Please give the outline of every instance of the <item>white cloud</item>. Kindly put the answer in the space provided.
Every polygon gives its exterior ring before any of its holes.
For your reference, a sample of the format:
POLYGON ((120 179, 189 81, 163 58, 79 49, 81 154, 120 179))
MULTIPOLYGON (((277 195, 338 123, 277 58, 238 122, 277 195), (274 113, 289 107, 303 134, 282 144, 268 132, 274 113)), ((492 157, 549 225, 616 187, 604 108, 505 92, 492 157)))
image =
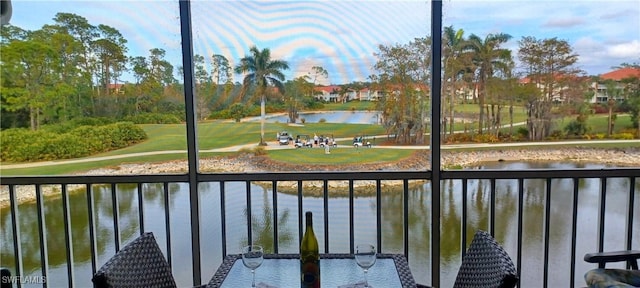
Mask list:
POLYGON ((544 24, 543 23, 543 27, 560 28, 565 28, 577 26, 581 25, 585 23, 584 19, 577 17, 572 17, 568 18, 551 19, 544 24))
POLYGON ((611 56, 617 58, 631 58, 636 57, 636 58, 640 57, 640 41, 634 39, 633 41, 625 43, 614 45, 607 48, 607 53, 611 56))

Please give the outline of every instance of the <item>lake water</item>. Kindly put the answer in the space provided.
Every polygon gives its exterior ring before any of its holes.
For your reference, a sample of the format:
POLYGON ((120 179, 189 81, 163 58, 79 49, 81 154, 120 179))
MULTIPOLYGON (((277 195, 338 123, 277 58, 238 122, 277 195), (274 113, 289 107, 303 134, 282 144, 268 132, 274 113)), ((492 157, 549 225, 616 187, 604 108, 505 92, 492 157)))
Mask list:
MULTIPOLYGON (((572 201, 572 179, 552 180, 550 238, 549 281, 555 287, 567 287, 570 264, 572 201)), ((523 277, 521 287, 542 287, 545 181, 535 179, 524 181, 524 198, 523 277)), ((415 279, 421 283, 430 283, 430 185, 423 184, 409 190, 409 260, 415 279)), ((460 262, 462 182, 445 180, 442 187, 441 287, 451 287, 460 262)), ((171 184, 169 194, 173 273, 180 287, 191 286, 191 266, 189 190, 186 184, 171 184)), ((205 283, 214 273, 222 259, 219 183, 201 183, 201 226, 202 276, 205 283)), ((584 285, 583 274, 592 267, 582 261, 583 254, 597 250, 597 224, 600 184, 599 179, 586 179, 579 182, 579 212, 575 284, 584 285)), ((91 266, 86 196, 83 192, 70 195, 75 283, 80 287, 90 286, 91 266)), ((66 286, 66 266, 61 199, 51 198, 46 201, 45 212, 49 269, 48 280, 50 287, 66 286)), ((496 180, 496 237, 516 262, 518 185, 516 180, 496 180)), ((628 179, 608 179, 605 250, 624 249, 625 219, 629 186, 628 179)), ((247 238, 245 183, 226 183, 227 248, 229 253, 237 253, 247 238)), ((95 221, 99 267, 115 253, 110 186, 95 187, 95 221)), ((403 253, 402 224, 402 193, 389 192, 382 195, 382 240, 384 252, 403 253)), ((37 218, 35 204, 19 205, 23 265, 27 274, 40 275, 40 257, 37 218)), ((348 198, 342 196, 340 189, 329 189, 329 238, 330 252, 347 253, 349 248, 348 198)), ((273 243, 272 204, 271 190, 252 184, 251 192, 254 223, 252 231, 256 242, 271 248, 273 243)), ((279 253, 297 253, 298 247, 297 196, 278 192, 279 253)), ((488 229, 490 181, 468 180, 467 220, 469 241, 476 229, 488 229)), ((145 230, 153 231, 162 249, 166 250, 163 185, 143 184, 145 230)), ((126 243, 137 236, 139 228, 136 185, 118 185, 121 243, 126 243)), ((364 196, 354 198, 355 242, 376 242, 376 202, 374 197, 364 196)), ((1 263, 10 266, 14 263, 9 210, 4 208, 1 212, 0 250, 1 263)), ((315 230, 320 246, 324 246, 323 199, 306 195, 303 199, 303 211, 314 211, 315 230)), ((601 168, 605 166, 596 164, 582 165, 567 163, 496 163, 492 168, 509 170, 543 168, 601 168)), ((634 221, 634 235, 640 235, 640 209, 636 209, 634 221)), ((635 199, 640 203, 640 181, 636 180, 635 199)), ((640 237, 634 237, 634 247, 640 247, 640 237)))
MULTIPOLYGON (((319 123, 323 118, 325 123, 338 123, 361 124, 376 124, 379 122, 380 112, 375 111, 371 112, 363 111, 328 111, 324 112, 299 112, 299 119, 295 122, 300 123, 304 117, 306 123, 319 123)), ((265 121, 272 123, 288 123, 289 119, 287 115, 266 115, 265 121)), ((260 121, 260 117, 254 117, 248 121, 260 121)))

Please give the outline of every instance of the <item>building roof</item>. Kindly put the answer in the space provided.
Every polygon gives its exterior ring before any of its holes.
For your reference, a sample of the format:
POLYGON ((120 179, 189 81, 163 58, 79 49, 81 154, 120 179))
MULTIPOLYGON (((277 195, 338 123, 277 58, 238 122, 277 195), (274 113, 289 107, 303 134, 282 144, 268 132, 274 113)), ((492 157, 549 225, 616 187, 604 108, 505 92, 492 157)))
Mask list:
POLYGON ((323 91, 329 93, 333 93, 333 91, 340 91, 340 86, 334 85, 330 85, 328 86, 318 86, 314 87, 314 90, 317 91, 321 92, 323 91))
POLYGON ((115 83, 110 83, 109 85, 108 83, 108 88, 111 89, 120 89, 125 85, 121 83, 113 84, 115 83))
POLYGON ((640 69, 627 67, 627 68, 618 69, 604 74, 600 75, 600 78, 604 80, 610 80, 619 81, 626 78, 630 78, 634 77, 636 78, 640 78, 640 69))

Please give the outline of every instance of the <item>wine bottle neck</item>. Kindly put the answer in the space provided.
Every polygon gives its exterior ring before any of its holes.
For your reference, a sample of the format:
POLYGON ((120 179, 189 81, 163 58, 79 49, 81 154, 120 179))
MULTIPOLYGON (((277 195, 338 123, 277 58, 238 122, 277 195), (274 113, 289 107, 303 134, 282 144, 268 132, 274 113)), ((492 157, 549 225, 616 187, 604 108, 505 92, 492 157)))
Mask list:
POLYGON ((307 212, 305 216, 306 222, 306 227, 308 228, 312 228, 313 224, 312 218, 312 214, 309 212, 307 212))

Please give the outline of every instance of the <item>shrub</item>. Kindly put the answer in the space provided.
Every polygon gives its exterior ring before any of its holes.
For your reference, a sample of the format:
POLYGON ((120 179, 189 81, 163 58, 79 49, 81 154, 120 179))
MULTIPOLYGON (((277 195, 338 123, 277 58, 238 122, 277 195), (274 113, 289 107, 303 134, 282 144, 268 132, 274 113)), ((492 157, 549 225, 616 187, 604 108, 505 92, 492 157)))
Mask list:
POLYGON ((129 122, 132 122, 136 124, 180 124, 181 120, 176 116, 172 114, 150 113, 144 113, 140 114, 126 117, 122 120, 129 122))
POLYGON ((518 128, 516 132, 518 135, 524 138, 528 137, 529 133, 528 129, 524 127, 518 127, 518 128))
POLYGON ((243 147, 238 150, 239 155, 240 154, 250 154, 252 153, 252 149, 251 148, 243 147))
POLYGON ((557 140, 565 138, 565 136, 563 132, 559 130, 553 130, 547 138, 547 139, 552 140, 557 140))
POLYGON ((256 156, 262 156, 267 154, 267 150, 262 146, 258 146, 253 149, 253 154, 256 156))
POLYGON ((77 118, 61 123, 41 126, 41 130, 47 131, 55 133, 65 133, 69 132, 78 127, 85 126, 101 126, 115 123, 114 119, 103 117, 80 117, 82 118, 77 118))
POLYGON ((214 111, 210 114, 208 118, 213 119, 228 119, 232 118, 230 113, 228 109, 227 111, 226 109, 224 110, 214 111))
POLYGON ((566 127, 563 129, 568 133, 566 134, 571 135, 578 136, 583 135, 590 131, 589 130, 589 129, 585 122, 580 121, 576 120, 572 120, 572 121, 568 123, 566 127))
POLYGON ((499 142, 499 140, 497 136, 493 134, 479 134, 473 136, 473 142, 480 143, 495 143, 499 142))
POLYGON ((456 134, 448 135, 447 134, 446 139, 447 143, 462 143, 471 142, 473 137, 471 134, 463 133, 454 133, 456 134))
POLYGON ((318 123, 325 123, 328 121, 324 118, 320 118, 322 119, 319 119, 318 123))
POLYGON ((634 139, 634 134, 628 133, 616 133, 618 134, 614 134, 611 136, 613 139, 622 140, 630 140, 634 139))
POLYGON ((236 103, 232 105, 231 105, 228 110, 229 114, 236 122, 240 122, 242 118, 244 118, 248 113, 246 106, 241 103, 236 103))
POLYGON ((100 126, 80 126, 67 133, 56 133, 44 130, 32 131, 25 129, 10 129, 0 132, 2 161, 17 162, 51 160, 76 158, 126 147, 139 142, 148 137, 142 128, 129 122, 118 123, 100 126))

